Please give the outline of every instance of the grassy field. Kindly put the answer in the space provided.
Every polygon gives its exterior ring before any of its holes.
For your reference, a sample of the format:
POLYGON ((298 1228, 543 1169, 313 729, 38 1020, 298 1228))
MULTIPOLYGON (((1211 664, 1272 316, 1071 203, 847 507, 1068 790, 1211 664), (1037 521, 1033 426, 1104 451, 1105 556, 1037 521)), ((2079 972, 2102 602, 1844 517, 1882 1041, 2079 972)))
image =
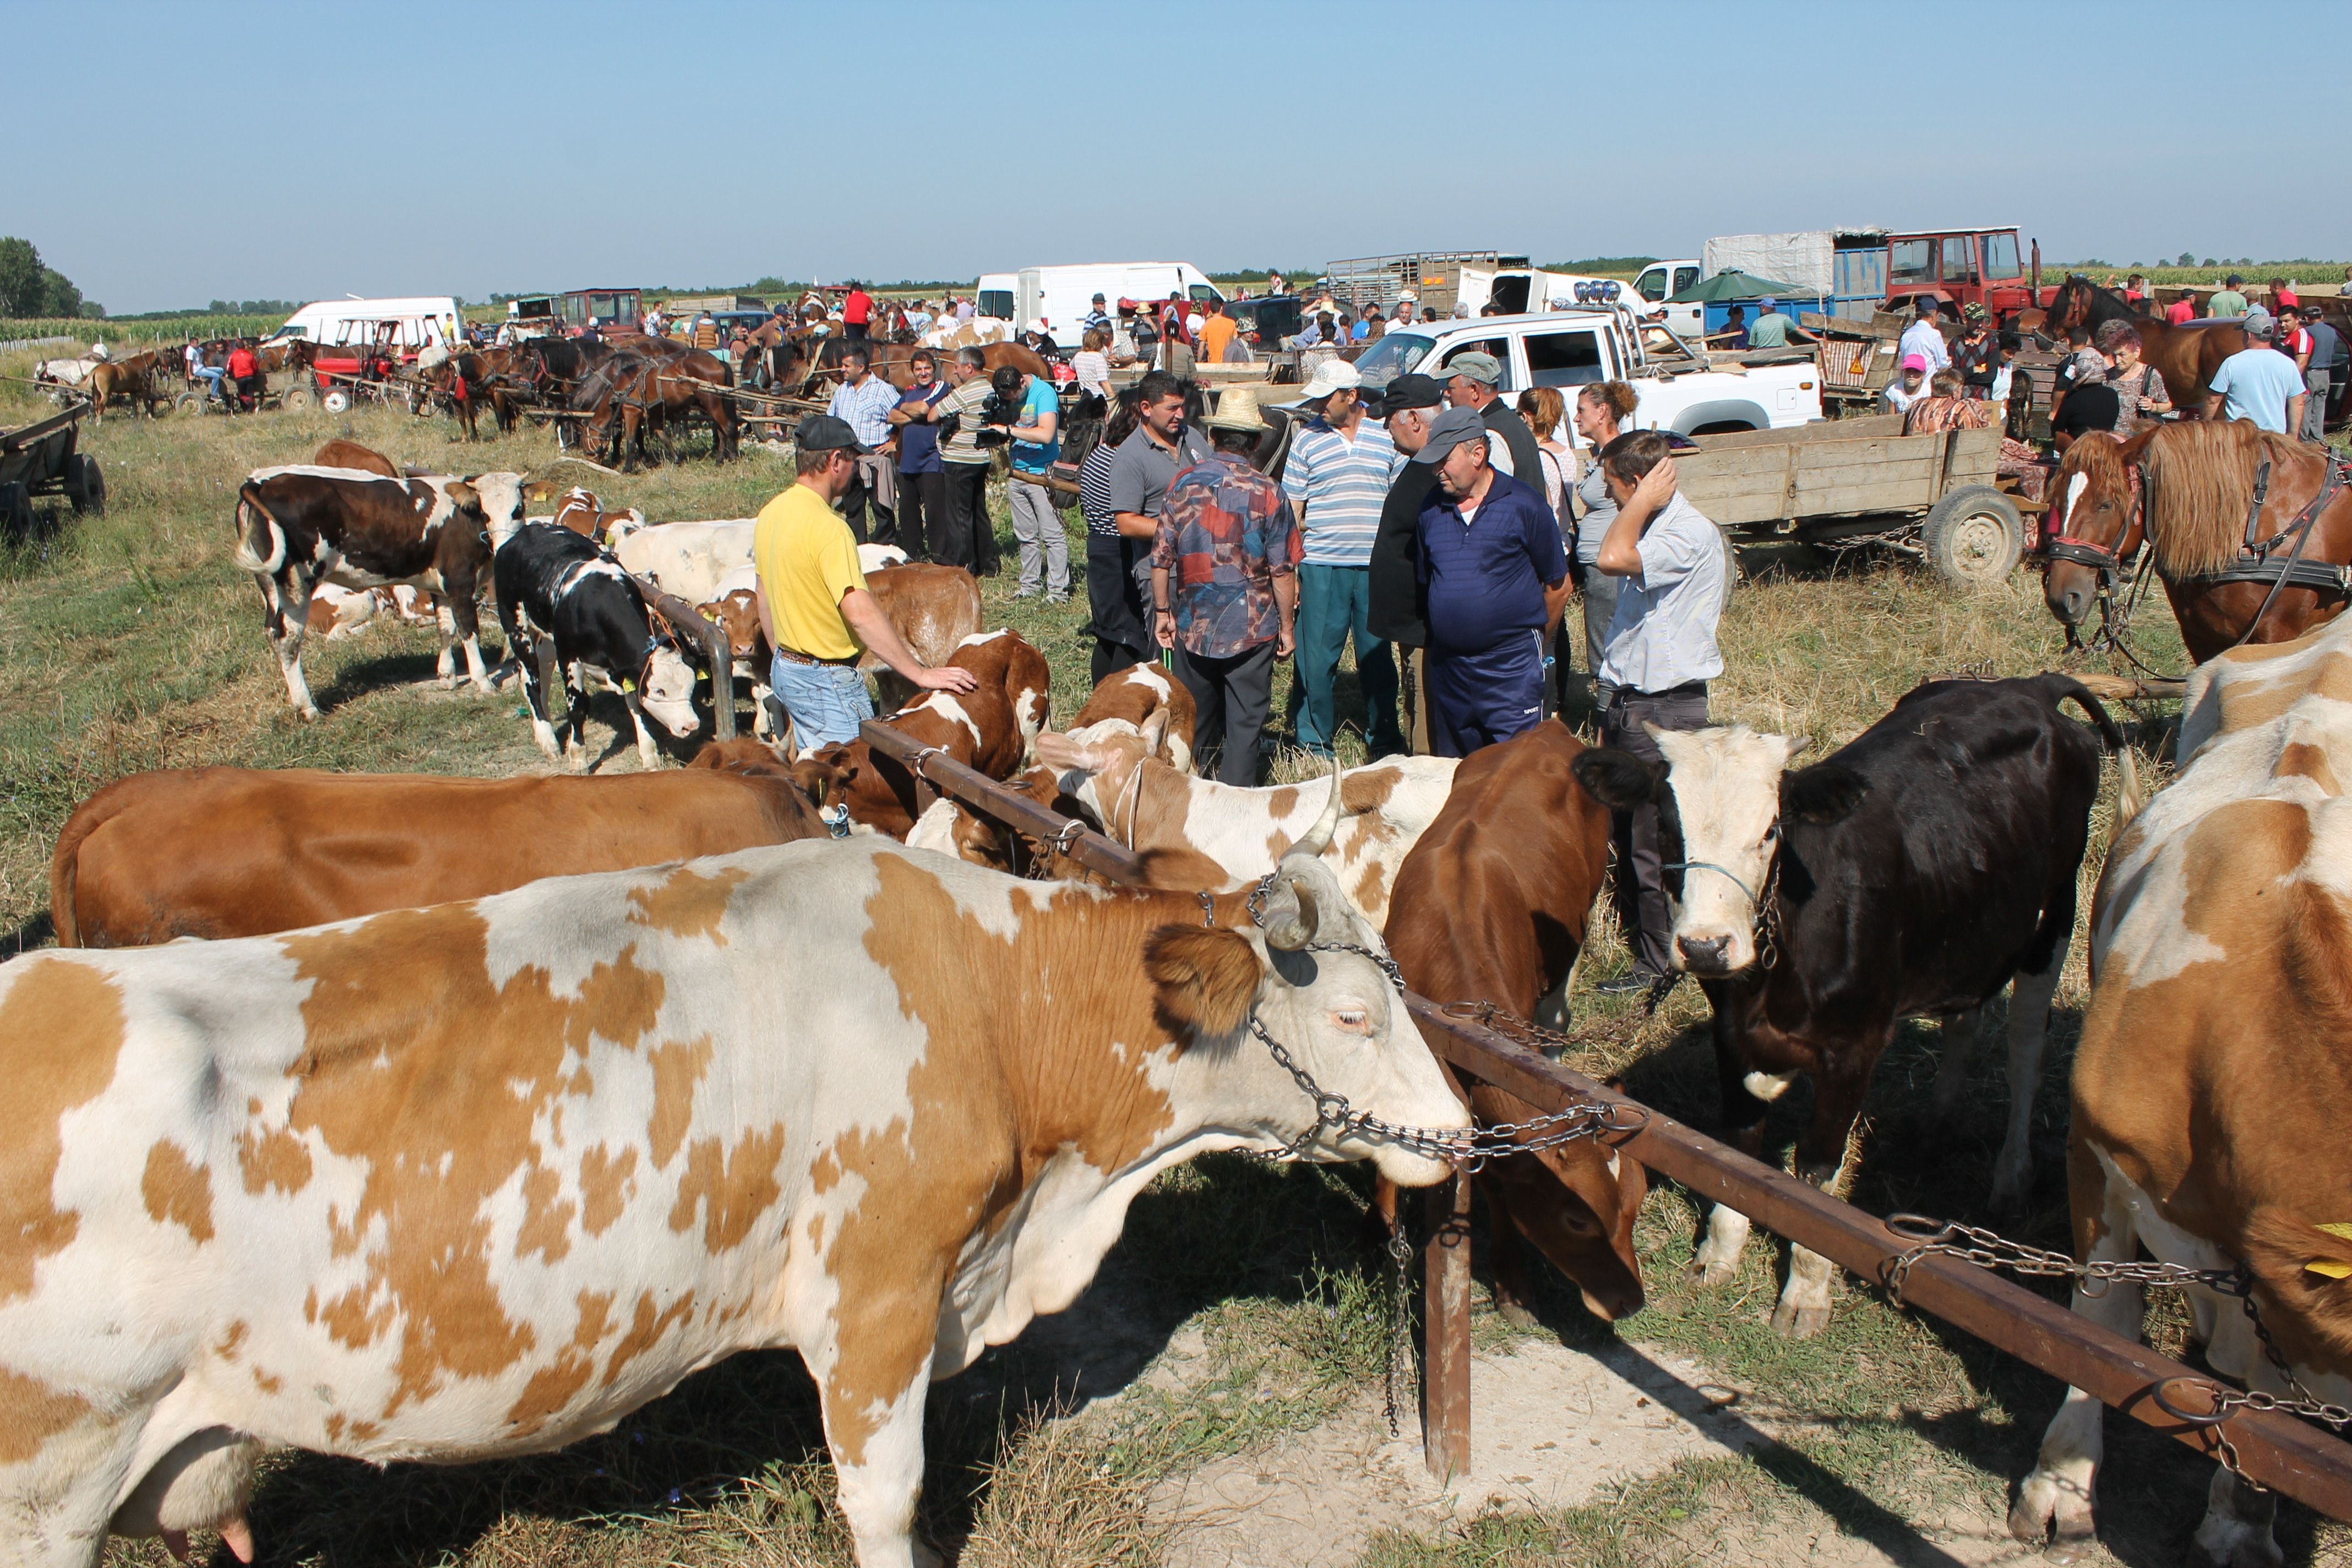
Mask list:
MULTIPOLYGON (((129 771, 214 763, 499 774, 543 767, 509 692, 490 700, 432 688, 433 637, 394 626, 312 649, 309 668, 325 718, 294 720, 260 630, 255 586, 229 563, 230 497, 247 468, 298 458, 345 431, 405 460, 470 472, 502 467, 588 481, 607 500, 661 518, 745 516, 790 480, 787 462, 759 448, 727 468, 700 460, 623 479, 555 465, 545 436, 467 447, 444 424, 376 412, 110 423, 85 437, 106 468, 110 509, 102 519, 56 516, 0 551, 0 929, 7 952, 49 941, 46 875, 54 834, 78 799, 129 771)), ((1391 1286, 1362 1238, 1363 1172, 1268 1169, 1215 1158, 1166 1176, 1140 1202, 1082 1311, 1045 1322, 933 1394, 924 1530, 970 1564, 1153 1564, 1166 1556, 1170 1526, 1146 1505, 1153 1487, 1221 1455, 1278 1451, 1380 1378, 1391 1286)), ((1688 1194, 1661 1186, 1640 1224, 1652 1305, 1615 1329, 1592 1321, 1557 1279, 1542 1300, 1542 1332, 1592 1345, 1612 1334, 1697 1358, 1792 1434, 1781 1446, 1738 1460, 1688 1461, 1576 1510, 1495 1512, 1441 1535, 1382 1534, 1364 1560, 1381 1568, 1764 1559, 1769 1541, 1866 1542, 1914 1559, 1937 1520, 2000 1511, 2058 1398, 2057 1385, 1848 1281, 1825 1334, 1793 1345, 1767 1330, 1779 1259, 1760 1237, 1733 1288, 1700 1292, 1684 1279, 1699 1214, 1688 1194)), ((810 1384, 793 1354, 739 1356, 593 1441, 541 1459, 441 1470, 289 1456, 272 1466, 253 1514, 269 1564, 846 1564, 810 1384)), ((1813 736, 1822 752, 1853 735, 1921 678, 1969 668, 2014 675, 2057 665, 2063 646, 2029 576, 1967 599, 1906 565, 1790 549, 1757 552, 1727 617, 1717 716, 1813 736)), ((1948 1126, 1927 1116, 1934 1035, 1906 1029, 1879 1072, 1857 1202, 1978 1217, 2007 1091, 1996 1051, 1986 1052, 1965 1113, 1948 1126)), ((1587 998, 1576 1009, 1583 1066, 1627 1072, 1635 1093, 1703 1127, 1713 1122, 1713 1071, 1696 990, 1685 986, 1653 1020, 1587 998)), ((2208 1467, 2183 1449, 2114 1422, 2103 1494, 2106 1549, 2130 1563, 2174 1561, 2200 1511, 2208 1467)), ((2063 1246, 2063 1081, 2084 999, 2079 937, 2036 1110, 2038 1187, 2016 1235, 2063 1246)), ((983 585, 991 623, 1015 626, 1047 653, 1065 716, 1085 694, 1084 605, 1015 602, 1000 500, 1006 574, 983 585)), ((2286 1506, 2279 1531, 2291 1560, 2352 1561, 2347 1534, 2286 1506)), ((2182 658, 2161 611, 2148 619, 2143 651, 2161 668, 2182 658)), ((1597 979, 1626 962, 1605 923, 1585 973, 1597 979)), ((1775 1108, 1773 1135, 1784 1148, 1807 1104, 1800 1089, 1775 1108)), ((1482 1312, 1480 1343, 1505 1350, 1524 1332, 1482 1312)), ((110 1563, 163 1563, 160 1545, 117 1543, 110 1563)), ((0 392, 0 426, 21 423, 42 406, 0 392)), ((2158 1341, 2178 1351, 2185 1322, 2174 1313, 2155 1323, 2158 1341)))

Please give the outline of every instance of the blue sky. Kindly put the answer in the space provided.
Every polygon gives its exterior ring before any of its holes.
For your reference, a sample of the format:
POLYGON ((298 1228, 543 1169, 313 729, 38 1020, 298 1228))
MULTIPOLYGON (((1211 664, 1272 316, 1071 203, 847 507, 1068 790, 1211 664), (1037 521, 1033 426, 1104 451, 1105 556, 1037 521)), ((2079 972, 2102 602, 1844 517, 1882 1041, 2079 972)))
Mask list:
POLYGON ((762 275, 955 278, 1059 260, 1186 259, 1212 270, 1426 247, 1494 247, 1554 259, 1604 254, 1694 255, 1707 235, 1833 226, 2018 223, 2053 258, 2352 256, 2340 112, 2352 3, 2276 0, 2238 11, 2199 5, 1741 3, 1228 5, 894 4, 869 6, 511 0, 387 5, 0 0, 10 58, 44 63, 38 111, 14 116, 0 182, 0 231, 33 239, 46 259, 116 312, 248 298, 742 283, 762 275))

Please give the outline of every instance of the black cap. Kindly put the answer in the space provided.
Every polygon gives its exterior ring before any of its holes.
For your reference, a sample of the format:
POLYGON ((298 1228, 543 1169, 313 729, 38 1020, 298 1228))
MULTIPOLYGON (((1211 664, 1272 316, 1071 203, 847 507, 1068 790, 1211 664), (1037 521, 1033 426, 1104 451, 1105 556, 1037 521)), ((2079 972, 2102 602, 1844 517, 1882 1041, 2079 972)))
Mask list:
POLYGON ((1430 376, 1419 374, 1406 374, 1393 378, 1385 389, 1379 406, 1379 417, 1385 418, 1397 412, 1408 409, 1440 406, 1444 401, 1443 387, 1430 376))
POLYGON ((793 440, 796 448, 803 452, 843 450, 863 455, 872 450, 857 441, 850 426, 839 417, 824 414, 814 414, 804 417, 795 428, 793 440))

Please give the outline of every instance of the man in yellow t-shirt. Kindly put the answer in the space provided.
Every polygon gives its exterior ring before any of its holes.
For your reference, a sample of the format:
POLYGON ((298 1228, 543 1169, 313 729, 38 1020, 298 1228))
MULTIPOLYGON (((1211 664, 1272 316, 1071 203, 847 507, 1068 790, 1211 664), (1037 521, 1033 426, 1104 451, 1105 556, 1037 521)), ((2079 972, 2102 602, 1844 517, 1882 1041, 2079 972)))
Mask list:
POLYGON ((977 686, 972 673, 959 667, 928 668, 909 650, 864 583, 853 534, 833 505, 856 478, 856 457, 866 452, 845 422, 825 414, 803 418, 795 433, 797 483, 761 509, 755 526, 754 556, 761 618, 772 647, 772 686, 793 724, 794 746, 801 753, 856 738, 859 723, 875 712, 856 663, 869 647, 891 668, 920 689, 963 692, 977 686))

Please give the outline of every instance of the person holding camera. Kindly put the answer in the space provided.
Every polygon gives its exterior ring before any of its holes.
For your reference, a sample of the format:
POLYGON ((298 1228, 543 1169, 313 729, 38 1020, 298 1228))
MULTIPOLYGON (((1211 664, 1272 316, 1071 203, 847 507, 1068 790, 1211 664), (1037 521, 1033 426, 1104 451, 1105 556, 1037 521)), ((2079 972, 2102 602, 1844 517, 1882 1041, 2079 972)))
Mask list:
POLYGON ((992 374, 992 397, 982 416, 987 426, 1002 429, 1009 444, 1012 470, 1007 490, 1014 534, 1019 542, 1020 580, 1015 598, 1034 598, 1042 589, 1050 604, 1066 601, 1070 589, 1066 539, 1052 495, 1042 481, 1059 455, 1059 395, 1049 381, 1005 364, 992 374))
POLYGON ((943 523, 932 531, 931 557, 938 563, 962 567, 979 576, 994 575, 997 564, 995 540, 985 497, 993 451, 978 441, 983 408, 993 391, 984 373, 984 350, 967 346, 957 351, 948 363, 950 389, 945 396, 925 406, 919 417, 940 426, 939 454, 944 473, 943 523))

